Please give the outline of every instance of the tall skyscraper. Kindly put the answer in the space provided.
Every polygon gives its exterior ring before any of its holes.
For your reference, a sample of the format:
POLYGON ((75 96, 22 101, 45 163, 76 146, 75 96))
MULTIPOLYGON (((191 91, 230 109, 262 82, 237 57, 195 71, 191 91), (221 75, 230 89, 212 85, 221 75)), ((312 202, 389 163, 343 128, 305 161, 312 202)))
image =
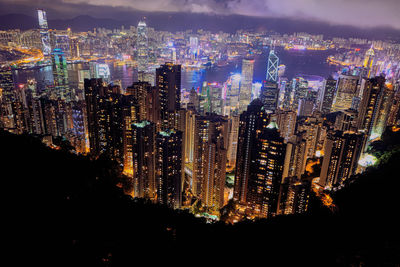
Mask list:
POLYGON ((79 38, 75 36, 70 38, 70 44, 71 58, 75 59, 79 59, 80 55, 80 45, 79 38))
POLYGON ((353 76, 341 74, 338 81, 336 94, 334 99, 332 107, 331 112, 343 111, 352 107, 353 98, 357 96, 358 89, 359 77, 357 76, 353 76))
POLYGON ((239 108, 239 95, 240 89, 241 75, 237 73, 236 74, 232 74, 229 78, 226 84, 226 98, 224 111, 224 115, 229 115, 238 114, 239 108))
POLYGON ((339 131, 332 131, 334 132, 329 132, 326 138, 324 147, 325 147, 324 159, 321 167, 320 184, 324 187, 330 188, 341 185, 352 175, 355 173, 362 150, 364 141, 364 134, 346 133, 339 131))
POLYGON ((126 94, 128 95, 132 95, 134 98, 136 102, 138 110, 137 111, 138 120, 140 121, 145 120, 149 120, 149 114, 148 116, 149 109, 149 105, 148 94, 151 90, 151 86, 149 83, 145 82, 135 82, 130 86, 126 88, 126 94))
POLYGON ((146 121, 141 121, 132 125, 132 140, 133 162, 134 195, 134 197, 147 198, 154 200, 157 192, 155 176, 156 152, 156 129, 154 123, 146 121))
POLYGON ((24 88, 20 88, 23 95, 23 104, 26 116, 27 132, 37 134, 46 134, 44 121, 43 110, 41 104, 40 97, 36 93, 36 82, 29 82, 24 88))
POLYGON ((323 144, 325 127, 323 124, 325 120, 320 116, 315 115, 311 117, 305 117, 300 121, 298 121, 297 126, 297 130, 298 134, 303 134, 303 138, 306 140, 307 150, 306 152, 307 158, 315 158, 317 150, 322 148, 323 144))
POLYGON ((298 108, 300 100, 306 98, 308 95, 310 91, 309 90, 309 85, 307 80, 306 80, 302 77, 298 77, 294 79, 292 79, 291 84, 292 89, 291 94, 291 98, 292 104, 290 105, 290 109, 298 111, 298 108))
POLYGON ((238 134, 239 132, 240 118, 238 115, 234 115, 229 118, 228 137, 228 142, 227 161, 228 165, 230 168, 234 168, 236 164, 237 150, 238 134))
POLYGON ((302 98, 304 99, 300 99, 299 102, 297 114, 299 116, 311 116, 314 109, 314 104, 316 103, 312 100, 308 98, 302 98))
POLYGON ((256 98, 249 106, 246 112, 242 113, 240 117, 240 122, 238 146, 234 191, 234 199, 245 207, 257 217, 268 217, 276 213, 280 188, 283 172, 286 146, 283 139, 279 133, 274 122, 269 123, 269 117, 265 111, 261 101, 256 98))
POLYGON ((38 9, 37 12, 38 12, 38 16, 39 26, 42 43, 42 49, 44 56, 49 56, 51 53, 51 49, 49 32, 48 27, 46 12, 44 10, 40 9, 38 9))
POLYGON ((298 133, 290 138, 287 144, 284 169, 283 174, 283 178, 290 177, 295 177, 299 179, 301 178, 305 171, 307 158, 307 149, 308 151, 307 141, 304 133, 298 133))
POLYGON ((192 163, 194 160, 193 156, 194 152, 194 141, 195 137, 194 134, 195 128, 196 114, 195 110, 191 109, 187 109, 185 113, 185 122, 184 139, 183 137, 184 143, 184 159, 186 163, 192 163))
POLYGON ((278 101, 279 93, 278 83, 269 81, 263 81, 263 86, 262 86, 260 98, 263 103, 266 110, 267 111, 272 113, 276 111, 278 105, 278 101))
POLYGON ((252 86, 253 81, 254 63, 254 59, 246 58, 245 57, 242 61, 242 69, 240 86, 239 105, 239 113, 241 113, 246 110, 248 105, 249 105, 251 100, 252 86))
POLYGON ((87 143, 88 132, 86 118, 87 118, 86 114, 86 110, 85 101, 80 100, 72 104, 72 113, 73 125, 68 138, 73 146, 78 153, 88 153, 90 148, 88 142, 87 143))
POLYGON ((356 127, 357 121, 357 116, 358 114, 356 110, 350 109, 339 113, 336 117, 334 128, 336 130, 337 130, 345 132, 356 132, 357 130, 357 125, 356 127))
POLYGON ((227 134, 228 124, 224 117, 213 114, 212 115, 204 116, 197 115, 195 123, 194 140, 193 171, 192 190, 193 194, 201 199, 202 204, 208 207, 216 209, 218 211, 224 205, 224 193, 226 169, 227 141, 228 139, 227 134))
POLYGON ((302 180, 295 177, 285 177, 281 185, 280 192, 278 207, 278 214, 283 214, 287 215, 292 214, 299 214, 303 213, 307 211, 309 196, 311 188, 310 182, 306 180, 302 180))
POLYGON ((54 84, 54 96, 58 99, 64 100, 67 102, 73 101, 74 97, 73 92, 69 85, 68 73, 67 64, 66 58, 64 53, 60 48, 55 48, 51 54, 53 74, 54 84))
POLYGON ((393 97, 393 102, 391 106, 390 107, 387 123, 390 127, 391 126, 398 124, 400 113, 399 114, 400 106, 400 90, 393 88, 395 89, 393 97))
POLYGON ((336 87, 337 81, 330 76, 324 82, 323 90, 321 90, 320 99, 319 104, 320 102, 320 110, 323 114, 327 114, 331 112, 332 105, 336 90, 336 87))
POLYGON ((371 45, 371 48, 367 50, 364 60, 363 65, 367 72, 367 78, 370 78, 371 76, 372 68, 373 66, 375 53, 373 48, 371 45))
POLYGON ((11 68, 0 68, 0 104, 1 104, 0 108, 1 124, 0 126, 9 130, 16 133, 23 133, 18 130, 21 119, 19 117, 18 106, 20 106, 20 101, 17 101, 15 92, 14 87, 13 77, 12 73, 11 68))
POLYGON ((376 119, 374 122, 371 134, 369 138, 371 140, 381 137, 386 128, 389 114, 391 105, 393 104, 393 99, 394 93, 393 88, 389 87, 385 85, 384 90, 383 90, 377 112, 378 112, 376 119))
POLYGON ((156 173, 157 195, 158 202, 165 204, 173 208, 180 208, 182 197, 182 177, 183 165, 182 144, 182 131, 166 131, 162 131, 157 134, 156 147, 157 151, 156 156, 156 173))
POLYGON ((285 140, 286 142, 294 135, 296 126, 297 113, 295 111, 289 110, 279 110, 273 115, 276 119, 276 123, 277 123, 280 134, 285 140))
POLYGON ((222 115, 223 109, 222 86, 218 83, 208 83, 204 82, 202 89, 202 93, 200 97, 200 103, 199 101, 200 106, 199 113, 205 114, 208 113, 215 113, 221 115, 222 115))
POLYGON ((137 50, 137 56, 138 70, 141 71, 146 71, 147 69, 149 58, 148 38, 147 31, 147 26, 145 21, 139 21, 137 28, 137 38, 136 42, 137 50))
POLYGON ((373 78, 362 81, 362 90, 363 94, 362 101, 360 104, 358 122, 358 128, 368 136, 368 140, 371 140, 381 136, 386 126, 386 124, 393 98, 394 92, 391 87, 386 86, 384 77, 379 76, 373 78))
POLYGON ((156 69, 156 86, 158 90, 159 94, 160 113, 161 125, 161 129, 177 129, 177 112, 180 108, 181 86, 181 65, 175 65, 171 63, 167 63, 156 69))
POLYGON ((198 37, 193 37, 191 36, 189 40, 190 44, 190 54, 193 59, 197 58, 199 55, 199 41, 198 37))
POLYGON ((269 53, 267 68, 266 80, 270 82, 278 82, 278 73, 279 59, 278 57, 273 49, 271 49, 269 53))
POLYGON ((132 131, 132 127, 133 123, 137 123, 139 121, 137 113, 138 108, 137 107, 137 102, 133 95, 127 95, 123 97, 122 102, 123 129, 123 173, 129 177, 133 178, 133 173, 134 169, 133 162, 133 146, 132 131))
POLYGON ((194 88, 193 87, 190 91, 189 100, 187 107, 189 109, 190 109, 189 105, 197 111, 199 110, 200 105, 199 100, 199 96, 194 88))
POLYGON ((123 161, 123 133, 124 119, 122 113, 122 100, 123 96, 120 92, 120 88, 117 86, 103 86, 103 83, 101 79, 85 79, 85 96, 87 112, 88 129, 89 135, 90 151, 93 156, 98 156, 101 154, 108 154, 111 158, 121 162, 123 161))
POLYGON ((63 51, 65 56, 68 58, 70 58, 71 54, 70 41, 70 36, 71 32, 69 31, 66 32, 54 34, 55 42, 55 46, 53 47, 63 51))

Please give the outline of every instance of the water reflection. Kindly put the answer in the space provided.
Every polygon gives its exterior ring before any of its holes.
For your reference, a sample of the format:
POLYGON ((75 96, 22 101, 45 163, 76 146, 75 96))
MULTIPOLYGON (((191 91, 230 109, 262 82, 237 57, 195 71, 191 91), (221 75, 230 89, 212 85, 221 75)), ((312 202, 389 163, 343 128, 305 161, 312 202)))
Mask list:
MULTIPOLYGON (((321 51, 288 51, 278 47, 277 53, 280 58, 280 64, 286 65, 286 71, 285 76, 289 79, 301 74, 316 75, 325 77, 337 71, 337 67, 327 64, 326 59, 328 55, 335 53, 331 50, 321 51)), ((227 66, 196 70, 187 70, 182 72, 182 89, 190 90, 193 87, 197 89, 201 88, 203 81, 224 83, 231 73, 241 72, 241 63, 239 59, 237 62, 233 62, 227 66)), ((53 76, 51 66, 44 67, 27 70, 14 70, 14 76, 16 83, 25 83, 29 79, 36 79, 38 86, 38 90, 44 90, 46 86, 53 84, 53 76)), ((137 70, 131 66, 109 64, 110 72, 112 80, 121 80, 122 87, 125 88, 137 80, 137 70)), ((267 48, 262 54, 255 56, 254 81, 261 81, 265 79, 267 60, 269 51, 267 48)), ((89 64, 85 63, 68 64, 70 86, 75 89, 78 84, 78 71, 84 69, 89 69, 89 64)))

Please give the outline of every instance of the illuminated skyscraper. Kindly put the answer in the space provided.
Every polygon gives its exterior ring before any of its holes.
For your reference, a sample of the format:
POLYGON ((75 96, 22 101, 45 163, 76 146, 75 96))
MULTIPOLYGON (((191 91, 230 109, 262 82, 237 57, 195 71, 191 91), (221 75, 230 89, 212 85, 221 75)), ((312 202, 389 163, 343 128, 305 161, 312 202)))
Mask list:
POLYGON ((324 138, 325 138, 324 134, 325 128, 323 124, 324 120, 323 118, 315 115, 311 117, 305 117, 297 122, 297 132, 303 134, 303 139, 306 139, 307 150, 306 152, 307 158, 315 158, 317 149, 321 149, 323 145, 324 138))
POLYGON ((251 100, 252 86, 253 81, 254 63, 254 59, 244 58, 242 61, 242 69, 240 86, 239 105, 239 113, 241 113, 246 110, 248 105, 249 105, 251 100))
POLYGON ((283 179, 282 184, 280 188, 280 193, 278 207, 278 214, 283 214, 287 215, 292 214, 298 214, 303 213, 307 211, 308 204, 310 191, 311 187, 310 182, 306 180, 302 180, 295 177, 287 177, 283 179))
POLYGON ((202 116, 196 116, 194 136, 193 174, 192 187, 192 191, 195 196, 200 198, 203 205, 214 208, 218 210, 224 205, 224 193, 226 169, 227 141, 228 122, 224 118, 224 117, 213 114, 214 115, 202 116))
POLYGON ((27 132, 37 134, 45 134, 45 127, 43 114, 43 110, 41 104, 40 97, 36 93, 36 82, 29 82, 24 88, 20 88, 23 95, 24 100, 23 101, 23 105, 25 110, 26 118, 27 132))
POLYGON ((184 132, 184 138, 183 136, 184 144, 184 159, 186 163, 192 163, 194 159, 193 160, 194 146, 194 137, 195 139, 194 132, 195 128, 196 114, 195 110, 191 109, 187 109, 185 113, 185 122, 184 124, 185 128, 183 132, 184 132))
POLYGON ((232 168, 236 166, 237 147, 239 128, 240 122, 240 118, 238 115, 234 115, 229 118, 228 139, 228 145, 227 158, 228 166, 232 168))
POLYGON ((202 86, 200 95, 199 96, 199 108, 198 113, 203 115, 207 113, 211 113, 211 104, 210 89, 207 85, 207 82, 203 82, 203 86, 202 86))
POLYGON ((324 158, 321 169, 320 184, 324 187, 332 188, 334 186, 342 185, 351 175, 355 174, 357 164, 361 154, 364 140, 364 134, 344 133, 340 131, 328 132, 325 142, 325 151, 324 158))
POLYGON ((272 116, 276 117, 276 122, 278 126, 279 132, 280 130, 280 136, 284 138, 286 142, 294 135, 296 126, 296 122, 297 114, 295 111, 289 110, 279 110, 272 116))
POLYGON ((394 93, 393 88, 386 85, 385 85, 384 89, 382 92, 380 102, 378 107, 376 119, 374 122, 373 126, 372 131, 369 138, 371 140, 378 138, 380 138, 385 130, 386 127, 390 109, 393 103, 393 99, 394 93))
POLYGON ((105 154, 122 163, 123 161, 123 137, 124 119, 122 113, 123 109, 122 102, 123 95, 119 93, 121 89, 117 86, 103 86, 103 83, 101 79, 85 79, 85 96, 87 112, 88 130, 89 135, 90 151, 93 156, 98 156, 101 154, 105 154))
POLYGON ((371 48, 367 50, 366 54, 365 55, 364 63, 363 64, 364 68, 366 68, 367 72, 367 78, 370 78, 372 69, 373 66, 375 53, 372 46, 371 47, 371 48))
POLYGON ((279 59, 274 50, 272 48, 269 53, 267 68, 266 80, 270 82, 277 82, 278 80, 278 73, 279 59))
POLYGON ((200 106, 199 100, 199 96, 194 88, 192 88, 190 92, 189 99, 189 101, 187 107, 189 110, 189 106, 190 106, 196 110, 198 111, 200 106))
MULTIPOLYGON (((400 108, 400 90, 396 89, 395 88, 393 98, 393 102, 391 106, 390 106, 388 118, 387 123, 390 126, 397 125, 398 123, 399 118, 400 114, 399 112, 400 108)), ((398 84, 397 85, 398 87, 398 84)))
POLYGON ((155 177, 156 151, 156 131, 154 123, 145 121, 132 124, 132 140, 133 162, 134 194, 135 197, 155 199, 157 190, 155 177))
POLYGON ((73 104, 72 109, 73 125, 68 138, 78 153, 84 153, 89 152, 89 145, 87 141, 88 133, 86 118, 86 107, 84 101, 78 101, 73 104))
POLYGON ((276 108, 277 110, 279 93, 278 83, 269 81, 263 81, 263 86, 262 86, 260 98, 264 105, 266 111, 271 112, 275 112, 276 108))
POLYGON ((51 54, 52 64, 54 83, 55 96, 59 99, 69 102, 74 100, 74 96, 72 91, 69 86, 68 74, 67 63, 65 55, 63 51, 59 48, 55 48, 51 54))
POLYGON ((343 75, 343 74, 339 76, 339 79, 337 85, 337 89, 335 97, 333 103, 332 107, 331 112, 343 111, 351 108, 353 100, 353 98, 357 96, 358 89, 359 77, 357 76, 343 75))
POLYGON ((165 204, 173 208, 180 208, 182 196, 182 174, 183 168, 182 145, 182 131, 166 131, 162 131, 157 134, 156 149, 157 147, 156 160, 156 173, 157 195, 158 202, 165 204))
POLYGON ((309 96, 309 91, 310 93, 308 81, 302 77, 297 77, 297 78, 291 80, 292 86, 292 95, 290 96, 293 96, 292 101, 292 105, 289 107, 292 109, 298 111, 299 104, 300 100, 305 98, 309 96))
POLYGON ((46 13, 43 9, 39 9, 37 10, 38 14, 39 27, 41 36, 42 44, 42 49, 44 56, 49 56, 51 52, 51 48, 50 41, 48 26, 46 13))
POLYGON ((79 38, 75 37, 71 37, 73 38, 70 38, 70 48, 71 54, 70 56, 74 59, 78 59, 80 56, 80 47, 79 38))
POLYGON ((129 177, 133 177, 133 146, 132 131, 132 127, 133 123, 137 123, 139 121, 137 112, 138 108, 136 99, 131 95, 125 95, 122 99, 122 105, 123 127, 123 173, 129 177))
POLYGON ((339 113, 336 117, 334 128, 336 130, 337 130, 345 132, 356 132, 357 127, 356 129, 357 117, 358 113, 356 110, 350 109, 339 113))
POLYGON ((256 98, 249 106, 246 112, 240 114, 240 122, 238 146, 234 191, 234 199, 244 206, 257 217, 268 217, 276 213, 280 188, 283 172, 285 157, 286 146, 283 139, 279 133, 274 122, 269 123, 269 116, 265 111, 262 102, 256 98))
POLYGON ((199 112, 203 114, 210 113, 215 113, 219 115, 222 115, 223 107, 222 88, 220 84, 218 83, 208 83, 204 82, 202 89, 202 92, 200 102, 200 108, 199 112))
POLYGON ((18 119, 16 116, 16 103, 17 103, 15 94, 14 89, 13 77, 12 73, 11 68, 0 68, 0 105, 1 127, 9 129, 18 129, 17 125, 18 119))
POLYGON ((377 123, 378 116, 384 90, 385 86, 385 77, 374 77, 376 78, 362 80, 362 90, 363 92, 362 101, 360 105, 358 120, 358 129, 368 135, 366 136, 371 136, 374 127, 377 123))
POLYGON ((189 42, 190 40, 190 54, 193 59, 197 58, 199 54, 199 42, 198 37, 190 37, 189 42))
POLYGON ((224 115, 227 115, 238 114, 239 106, 239 92, 241 79, 241 75, 239 74, 232 74, 229 78, 226 85, 227 86, 226 93, 226 99, 224 111, 224 115))
POLYGON ((258 82, 252 84, 252 88, 251 101, 252 101, 257 98, 259 98, 261 93, 262 83, 258 82))
POLYGON ((158 90, 159 94, 160 113, 161 125, 161 129, 177 129, 177 112, 180 108, 181 86, 181 65, 175 65, 171 63, 167 63, 156 69, 156 86, 158 90))
POLYGON ((314 101, 306 98, 304 98, 299 100, 299 103, 297 115, 300 116, 311 116, 314 109, 314 101))
POLYGON ((126 94, 128 95, 132 95, 134 98, 136 102, 137 106, 137 116, 139 121, 145 120, 149 120, 149 105, 148 94, 151 90, 151 86, 149 83, 145 82, 135 82, 131 86, 126 88, 126 94))
POLYGON ((2 97, 3 97, 13 92, 14 90, 14 85, 12 72, 11 68, 0 68, 0 88, 2 97))
POLYGON ((336 87, 337 81, 330 76, 327 80, 324 81, 324 86, 322 91, 321 89, 320 99, 319 104, 320 102, 320 110, 323 114, 327 114, 331 112, 332 105, 336 90, 336 87))
POLYGON ((149 58, 149 51, 148 42, 147 27, 146 23, 143 21, 139 21, 137 28, 137 38, 136 42, 137 50, 137 56, 138 70, 140 71, 144 71, 147 69, 149 58))
POLYGON ((62 33, 58 33, 54 35, 55 41, 55 48, 59 49, 64 52, 65 57, 68 58, 71 56, 70 37, 70 31, 69 31, 62 33))
POLYGON ((138 74, 138 81, 147 82, 151 84, 153 87, 155 84, 155 72, 151 70, 147 70, 149 71, 139 71, 138 74))
POLYGON ((304 133, 299 133, 292 136, 287 143, 285 162, 283 173, 283 178, 290 177, 295 177, 299 179, 301 178, 305 171, 307 158, 307 153, 308 147, 306 137, 304 133))

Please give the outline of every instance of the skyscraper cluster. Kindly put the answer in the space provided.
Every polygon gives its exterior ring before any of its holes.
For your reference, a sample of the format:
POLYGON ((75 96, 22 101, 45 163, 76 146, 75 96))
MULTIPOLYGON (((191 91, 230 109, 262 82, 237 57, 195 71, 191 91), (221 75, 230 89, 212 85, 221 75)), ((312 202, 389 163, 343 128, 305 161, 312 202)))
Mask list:
MULTIPOLYGON (((203 82, 201 87, 185 91, 181 85, 183 66, 176 63, 180 56, 193 62, 199 60, 201 52, 213 54, 213 48, 209 48, 197 34, 190 34, 188 47, 182 38, 165 37, 169 44, 163 55, 173 51, 171 60, 151 70, 152 53, 149 47, 152 31, 143 20, 137 25, 133 52, 135 56, 138 72, 134 82, 125 88, 118 82, 112 80, 109 64, 102 62, 92 61, 86 65, 88 69, 78 70, 78 83, 72 85, 70 79, 76 73, 69 70, 67 59, 78 58, 82 47, 70 31, 54 34, 54 43, 50 42, 45 11, 38 10, 43 53, 51 70, 52 82, 39 87, 35 79, 17 85, 11 68, 0 68, 0 127, 16 134, 28 133, 38 135, 53 147, 52 139, 59 138, 69 141, 76 152, 95 158, 106 156, 117 162, 131 183, 129 194, 135 197, 144 198, 175 208, 190 208, 200 214, 217 215, 230 200, 238 204, 232 222, 241 218, 267 218, 276 215, 302 213, 307 210, 309 197, 313 190, 333 190, 342 186, 354 175, 363 171, 365 167, 359 160, 367 155, 368 146, 382 135, 386 127, 399 124, 400 83, 391 76, 379 72, 374 48, 366 50, 364 65, 346 69, 338 75, 325 78, 309 75, 299 75, 291 79, 284 78, 277 49, 270 49, 267 60, 265 80, 254 83, 255 56, 247 50, 241 61, 241 73, 231 73, 225 83, 203 82), (228 177, 234 177, 231 185, 228 177)), ((228 50, 239 50, 240 46, 231 45, 228 50)), ((101 29, 98 36, 103 36, 101 29)))

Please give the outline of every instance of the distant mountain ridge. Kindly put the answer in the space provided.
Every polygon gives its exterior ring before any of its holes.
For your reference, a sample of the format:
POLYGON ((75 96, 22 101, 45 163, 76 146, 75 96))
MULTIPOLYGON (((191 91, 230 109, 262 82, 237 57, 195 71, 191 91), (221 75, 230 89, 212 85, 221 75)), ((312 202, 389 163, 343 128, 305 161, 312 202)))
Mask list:
MULTIPOLYGON (((313 34, 323 34, 327 37, 342 37, 347 38, 352 37, 374 39, 400 41, 400 31, 392 28, 367 28, 363 29, 350 26, 331 25, 327 23, 320 22, 278 18, 269 18, 249 17, 237 15, 226 16, 188 13, 176 13, 146 12, 132 11, 129 15, 125 14, 118 19, 110 18, 99 18, 87 15, 81 15, 71 19, 50 19, 48 22, 50 28, 55 29, 65 29, 70 28, 74 31, 86 31, 101 27, 110 29, 119 28, 123 25, 126 27, 137 24, 142 17, 146 17, 149 26, 159 30, 164 30, 173 32, 191 29, 194 31, 201 29, 209 30, 215 32, 219 31, 234 32, 239 29, 266 30, 272 30, 280 33, 307 32, 313 34)), ((38 26, 37 18, 23 14, 9 14, 0 16, 0 30, 13 29, 27 30, 39 27, 38 26)))

